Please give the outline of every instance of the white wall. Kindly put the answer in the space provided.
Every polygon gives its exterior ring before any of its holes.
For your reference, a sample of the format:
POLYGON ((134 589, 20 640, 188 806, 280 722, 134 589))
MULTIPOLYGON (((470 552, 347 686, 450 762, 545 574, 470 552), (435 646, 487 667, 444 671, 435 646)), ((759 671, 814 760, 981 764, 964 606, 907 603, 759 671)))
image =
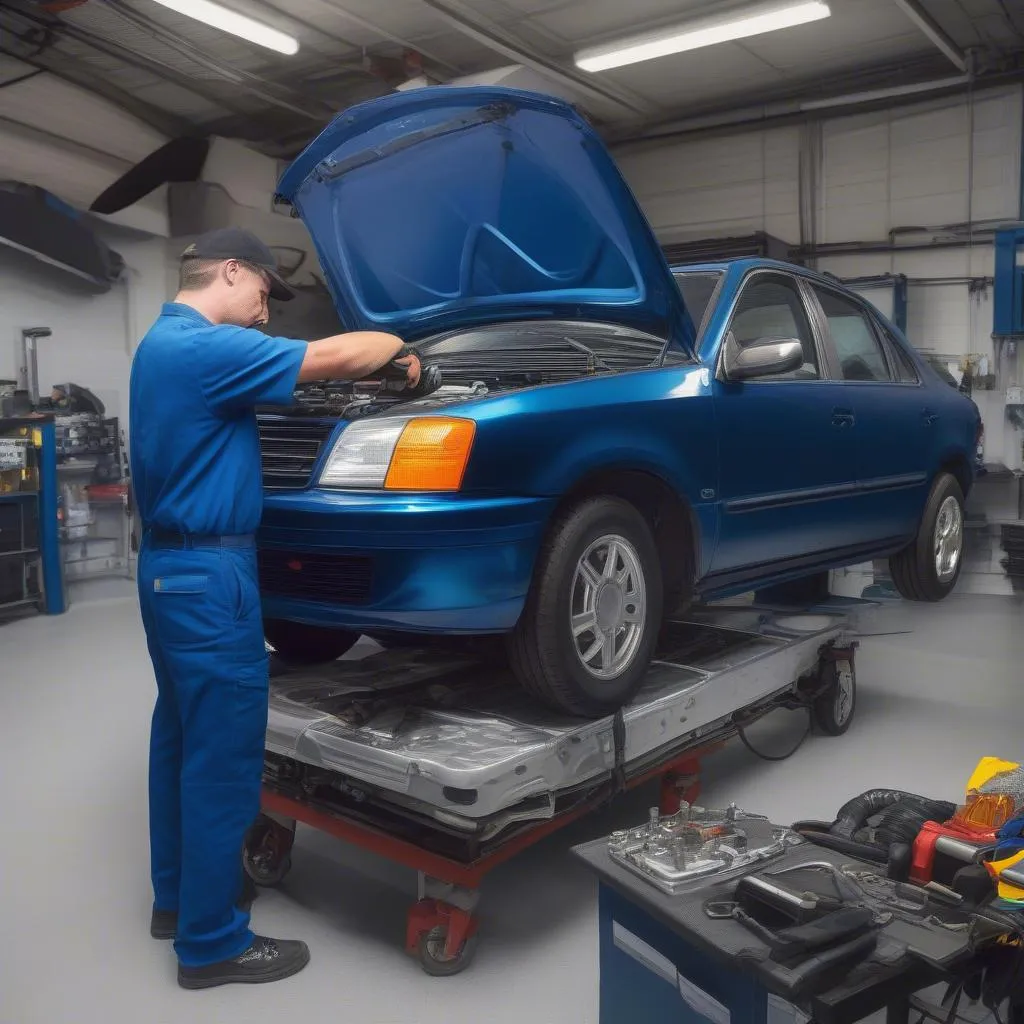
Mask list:
MULTIPOLYGON (((765 231, 789 242, 845 243, 886 241, 892 229, 914 226, 929 229, 965 222, 1015 221, 1021 217, 1021 165, 1024 89, 1017 86, 888 110, 825 120, 812 128, 776 128, 617 153, 619 162, 662 242, 765 231), (807 214, 801 239, 801 205, 807 214)), ((958 358, 969 355, 992 357, 992 291, 971 297, 966 284, 915 285, 912 280, 908 297, 908 333, 915 346, 958 358)), ((897 273, 920 279, 992 276, 994 265, 992 245, 981 243, 931 251, 833 256, 819 260, 817 266, 843 278, 897 273)), ((975 393, 985 421, 987 458, 1021 468, 1021 435, 1004 422, 1004 393, 975 393)), ((947 232, 926 229, 912 240, 924 243, 953 237, 947 232)), ((880 291, 861 292, 888 314, 892 305, 880 291)), ((1024 383, 1024 370, 1011 366, 1009 383, 1024 383)))
POLYGON ((761 230, 794 242, 799 239, 799 169, 800 129, 780 128, 723 137, 675 143, 616 155, 623 171, 663 243, 715 236, 742 235, 761 230))
POLYGON ((129 269, 126 278, 105 295, 90 294, 72 278, 18 253, 0 249, 0 379, 16 379, 20 358, 21 329, 30 326, 50 327, 54 335, 39 342, 38 364, 41 391, 45 393, 53 384, 71 381, 91 389, 106 404, 108 414, 127 420, 128 381, 131 357, 135 347, 167 296, 165 240, 108 237, 108 241, 125 259, 129 269))

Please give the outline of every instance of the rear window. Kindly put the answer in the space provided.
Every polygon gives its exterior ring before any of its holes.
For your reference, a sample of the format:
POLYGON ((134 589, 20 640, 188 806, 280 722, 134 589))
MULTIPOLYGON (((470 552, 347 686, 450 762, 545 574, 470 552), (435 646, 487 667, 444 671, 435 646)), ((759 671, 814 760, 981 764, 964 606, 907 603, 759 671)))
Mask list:
POLYGON ((693 323, 695 331, 699 330, 703 322, 716 288, 721 277, 721 273, 707 272, 686 272, 673 274, 682 295, 685 305, 693 323))

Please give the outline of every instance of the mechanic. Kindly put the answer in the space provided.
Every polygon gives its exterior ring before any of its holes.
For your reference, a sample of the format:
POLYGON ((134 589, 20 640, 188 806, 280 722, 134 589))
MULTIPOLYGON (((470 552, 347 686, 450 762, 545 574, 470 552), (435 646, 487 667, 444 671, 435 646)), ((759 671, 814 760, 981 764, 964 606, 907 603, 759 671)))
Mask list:
POLYGON ((268 708, 268 660, 264 643, 254 541, 262 510, 261 465, 255 406, 290 404, 298 382, 322 379, 360 379, 396 359, 411 387, 419 381, 419 362, 395 335, 359 331, 310 342, 268 336, 257 329, 268 322, 268 298, 289 299, 294 294, 280 277, 271 250, 247 230, 228 228, 204 234, 182 254, 179 291, 140 343, 133 361, 130 386, 131 468, 143 535, 137 571, 141 611, 158 688, 152 723, 149 774, 151 868, 154 893, 151 935, 175 940, 179 985, 199 989, 231 982, 270 982, 301 971, 310 958, 306 944, 254 936, 242 896, 241 854, 245 832, 258 815, 268 708))

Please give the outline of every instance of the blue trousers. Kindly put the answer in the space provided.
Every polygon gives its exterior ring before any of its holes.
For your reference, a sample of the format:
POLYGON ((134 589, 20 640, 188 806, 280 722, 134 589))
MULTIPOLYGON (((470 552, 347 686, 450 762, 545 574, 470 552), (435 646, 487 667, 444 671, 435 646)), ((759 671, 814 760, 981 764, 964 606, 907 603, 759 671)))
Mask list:
POLYGON ((179 913, 175 951, 183 966, 202 966, 239 956, 252 942, 248 913, 235 908, 242 886, 241 852, 245 833, 259 812, 268 700, 268 659, 265 651, 254 548, 165 549, 142 544, 138 575, 141 610, 157 684, 157 698, 152 720, 149 775, 151 866, 155 908, 179 913))

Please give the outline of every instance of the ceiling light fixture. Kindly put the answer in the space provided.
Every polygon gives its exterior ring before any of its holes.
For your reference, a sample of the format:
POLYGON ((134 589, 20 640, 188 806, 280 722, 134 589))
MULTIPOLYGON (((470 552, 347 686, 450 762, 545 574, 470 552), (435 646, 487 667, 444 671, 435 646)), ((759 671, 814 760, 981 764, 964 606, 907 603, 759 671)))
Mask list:
POLYGON ((580 50, 574 56, 575 65, 588 72, 597 72, 669 55, 809 23, 829 17, 831 13, 828 4, 819 0, 796 2, 763 3, 717 15, 693 20, 681 25, 620 40, 616 42, 580 50))
POLYGON ((154 0, 164 7, 213 27, 286 55, 293 55, 298 52, 299 44, 295 38, 254 19, 209 0, 154 0))

